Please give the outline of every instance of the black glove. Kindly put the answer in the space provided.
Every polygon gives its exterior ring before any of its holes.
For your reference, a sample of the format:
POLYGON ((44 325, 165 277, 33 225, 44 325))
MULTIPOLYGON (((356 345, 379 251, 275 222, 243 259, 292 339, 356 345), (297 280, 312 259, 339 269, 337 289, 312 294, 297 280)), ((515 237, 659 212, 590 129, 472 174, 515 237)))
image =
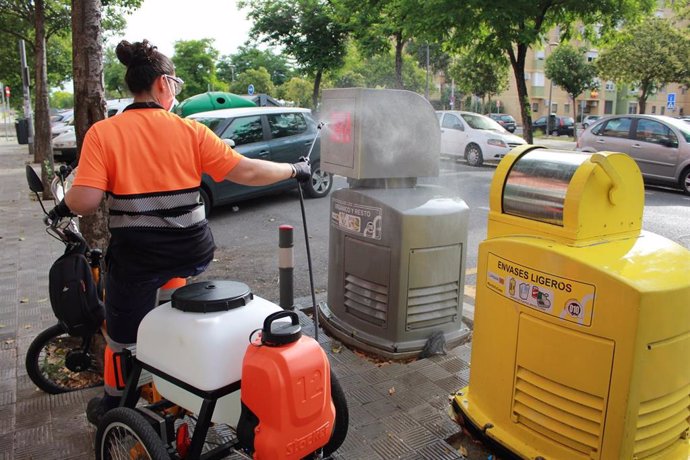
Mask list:
POLYGON ((72 213, 72 212, 66 204, 63 198, 53 209, 48 212, 48 218, 51 222, 55 222, 65 217, 75 217, 76 215, 72 213))
POLYGON ((292 177, 301 182, 305 182, 311 179, 311 169, 308 158, 301 157, 297 163, 292 164, 293 169, 293 173, 292 177))

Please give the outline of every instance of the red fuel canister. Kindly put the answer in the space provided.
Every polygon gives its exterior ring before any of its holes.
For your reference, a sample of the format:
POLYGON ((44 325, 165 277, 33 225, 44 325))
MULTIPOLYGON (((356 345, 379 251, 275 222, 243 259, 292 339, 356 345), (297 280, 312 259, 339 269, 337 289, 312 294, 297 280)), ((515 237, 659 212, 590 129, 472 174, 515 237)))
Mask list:
POLYGON ((321 448, 328 443, 333 431, 335 419, 335 409, 331 399, 330 364, 324 351, 314 339, 302 335, 297 313, 289 311, 281 311, 268 316, 264 322, 260 340, 253 341, 248 347, 243 360, 241 397, 242 403, 242 413, 238 426, 238 436, 242 445, 258 460, 300 459, 321 448), (291 322, 275 320, 290 317, 291 322))

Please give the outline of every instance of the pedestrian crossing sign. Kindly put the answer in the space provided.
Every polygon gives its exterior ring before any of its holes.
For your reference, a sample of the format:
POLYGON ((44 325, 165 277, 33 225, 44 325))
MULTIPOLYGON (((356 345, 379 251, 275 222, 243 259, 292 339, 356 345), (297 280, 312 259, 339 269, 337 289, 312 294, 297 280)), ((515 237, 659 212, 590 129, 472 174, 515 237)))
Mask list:
POLYGON ((667 109, 671 110, 675 110, 676 106, 676 93, 668 93, 667 98, 667 109))

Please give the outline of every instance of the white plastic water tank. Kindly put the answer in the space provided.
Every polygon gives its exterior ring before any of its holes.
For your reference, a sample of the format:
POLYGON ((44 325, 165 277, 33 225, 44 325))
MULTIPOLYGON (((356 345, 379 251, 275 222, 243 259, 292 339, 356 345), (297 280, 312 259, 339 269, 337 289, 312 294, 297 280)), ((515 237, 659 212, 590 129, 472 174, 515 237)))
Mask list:
MULTIPOLYGON (((156 308, 146 315, 139 326, 137 340, 137 359, 200 390, 209 391, 225 387, 241 379, 242 361, 252 332, 262 327, 264 319, 270 314, 282 310, 279 306, 252 294, 245 284, 229 281, 205 281, 180 288, 173 295, 173 300, 156 308)), ((202 399, 154 374, 154 384, 163 397, 197 414, 201 407, 202 399)), ((237 391, 218 400, 212 421, 235 426, 240 414, 240 392, 237 391)))

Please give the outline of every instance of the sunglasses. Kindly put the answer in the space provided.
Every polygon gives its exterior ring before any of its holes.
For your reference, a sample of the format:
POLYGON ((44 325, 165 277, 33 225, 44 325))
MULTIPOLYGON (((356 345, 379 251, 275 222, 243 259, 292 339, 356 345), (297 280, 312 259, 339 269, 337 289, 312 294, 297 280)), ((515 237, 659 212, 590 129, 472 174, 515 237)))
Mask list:
POLYGON ((174 83, 174 87, 173 91, 175 96, 179 95, 182 89, 183 84, 184 86, 184 82, 182 79, 178 77, 165 74, 165 75, 162 76, 166 78, 166 80, 171 81, 174 83))

